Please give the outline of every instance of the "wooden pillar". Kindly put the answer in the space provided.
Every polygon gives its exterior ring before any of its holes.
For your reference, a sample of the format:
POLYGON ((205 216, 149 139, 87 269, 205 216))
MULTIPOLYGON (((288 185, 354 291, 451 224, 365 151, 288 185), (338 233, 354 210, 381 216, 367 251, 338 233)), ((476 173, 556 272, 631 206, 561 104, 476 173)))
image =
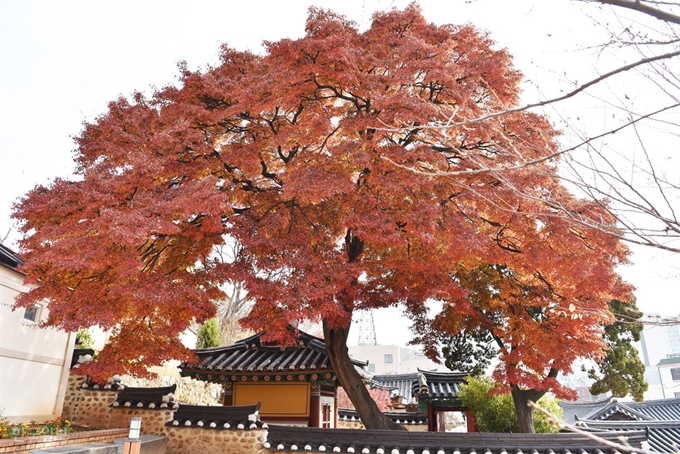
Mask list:
POLYGON ((337 391, 337 387, 334 391, 334 415, 333 424, 332 428, 338 428, 338 408, 337 391))
POLYGON ((229 383, 227 383, 223 385, 224 392, 222 404, 224 406, 232 406, 233 404, 233 384, 229 383))
POLYGON ((475 413, 471 410, 466 410, 466 414, 467 430, 468 433, 472 433, 477 431, 476 428, 474 414, 475 413))
POLYGON ((436 413, 432 404, 432 401, 428 401, 427 404, 428 427, 428 431, 432 432, 436 432, 437 428, 436 413))
POLYGON ((140 454, 141 448, 141 442, 139 441, 125 441, 123 447, 123 454, 140 454))
POLYGON ((320 401, 321 403, 320 394, 320 390, 311 390, 310 405, 310 414, 309 427, 321 427, 321 408, 320 401))

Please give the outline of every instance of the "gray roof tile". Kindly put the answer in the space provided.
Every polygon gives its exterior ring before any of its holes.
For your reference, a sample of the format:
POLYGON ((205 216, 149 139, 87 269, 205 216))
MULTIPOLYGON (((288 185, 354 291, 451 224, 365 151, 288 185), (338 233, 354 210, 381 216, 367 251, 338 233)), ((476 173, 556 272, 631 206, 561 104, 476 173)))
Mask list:
POLYGON ((175 402, 173 395, 176 389, 176 385, 165 387, 146 388, 124 387, 119 393, 116 399, 111 406, 114 407, 126 407, 152 409, 160 410, 163 409, 173 409, 178 407, 178 403, 175 402))
MULTIPOLYGON (((568 453, 593 454, 619 452, 606 444, 578 434, 501 434, 479 433, 449 433, 340 429, 326 429, 270 425, 265 448, 274 451, 302 451, 356 454, 509 454, 535 453, 540 454, 568 453)), ((640 448, 647 435, 644 431, 637 432, 629 431, 624 433, 632 447, 640 448)), ((598 435, 608 440, 616 440, 622 433, 610 432, 598 435)))
POLYGON ((579 428, 595 432, 610 431, 617 431, 621 432, 630 431, 647 431, 649 450, 653 452, 666 453, 678 452, 680 448, 680 421, 612 421, 590 420, 580 420, 575 424, 579 428))
POLYGON ((174 426, 200 428, 220 430, 244 430, 267 429, 267 424, 262 422, 259 417, 259 413, 260 403, 255 405, 241 406, 216 406, 188 405, 182 404, 174 413, 173 418, 165 426, 174 426))
POLYGON ((1 244, 0 245, 0 265, 1 265, 16 271, 18 266, 23 265, 23 262, 14 251, 1 244))
MULTIPOLYGON (((428 425, 428 418, 426 413, 416 412, 382 412, 393 421, 399 424, 406 425, 428 425)), ((360 418, 355 410, 339 408, 338 411, 338 420, 350 422, 361 422, 360 418)))
MULTIPOLYGON (((266 344, 260 340, 265 333, 259 333, 229 346, 207 349, 198 349, 194 351, 200 360, 196 363, 184 362, 179 366, 185 376, 193 371, 222 373, 226 374, 257 373, 287 373, 317 371, 332 371, 332 366, 326 351, 324 340, 302 332, 298 331, 298 344, 293 346, 285 346, 266 344)), ((366 363, 354 360, 356 367, 364 367, 366 363)))

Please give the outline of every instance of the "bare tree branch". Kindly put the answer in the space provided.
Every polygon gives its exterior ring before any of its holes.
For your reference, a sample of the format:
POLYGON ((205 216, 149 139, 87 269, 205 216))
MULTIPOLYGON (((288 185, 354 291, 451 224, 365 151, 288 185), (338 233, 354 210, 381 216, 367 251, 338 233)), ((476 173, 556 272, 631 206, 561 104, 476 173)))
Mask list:
MULTIPOLYGON (((593 0, 597 3, 606 4, 637 11, 665 22, 680 24, 680 16, 664 11, 646 4, 642 1, 638 0, 593 0)), ((657 3, 656 1, 651 3, 657 3)))

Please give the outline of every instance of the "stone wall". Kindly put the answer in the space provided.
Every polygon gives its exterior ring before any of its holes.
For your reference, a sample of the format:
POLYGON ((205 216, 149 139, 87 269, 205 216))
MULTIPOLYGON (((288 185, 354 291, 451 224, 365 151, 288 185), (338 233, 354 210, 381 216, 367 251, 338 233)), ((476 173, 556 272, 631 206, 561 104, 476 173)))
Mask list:
POLYGON ((124 424, 120 425, 118 421, 114 422, 110 421, 111 415, 111 405, 116 399, 118 395, 118 391, 100 389, 82 388, 85 376, 70 375, 68 382, 67 389, 62 413, 62 417, 69 420, 76 425, 103 429, 108 428, 129 427, 129 420, 124 424))
POLYGON ((73 420, 80 396, 80 388, 85 378, 84 376, 79 376, 71 374, 68 379, 64 399, 64 403, 62 409, 62 417, 69 420, 73 420))
POLYGON ((100 430, 57 435, 16 438, 0 440, 0 453, 7 454, 28 454, 32 450, 71 445, 79 445, 93 443, 110 443, 114 440, 124 438, 128 436, 128 429, 109 429, 107 430, 100 430))
MULTIPOLYGON (((117 438, 127 437, 131 417, 142 417, 141 434, 154 434, 168 437, 167 454, 261 454, 264 450, 262 444, 266 437, 266 430, 221 430, 186 427, 165 426, 173 417, 173 409, 158 409, 123 407, 113 407, 112 404, 118 396, 119 391, 100 389, 83 388, 84 376, 71 375, 69 379, 62 416, 76 425, 101 428, 123 428, 117 438)), ((9 452, 25 452, 23 451, 4 451, 0 449, 0 453, 9 452)))
POLYGON ((154 434, 163 435, 166 428, 165 424, 172 419, 173 410, 169 409, 161 409, 157 410, 153 409, 134 408, 126 407, 120 407, 116 408, 109 408, 110 416, 109 421, 110 427, 129 427, 130 423, 132 417, 142 417, 141 434, 154 434))
POLYGON ((266 451, 263 446, 266 436, 266 430, 221 430, 177 427, 166 427, 164 433, 168 438, 167 454, 260 454, 266 451))
MULTIPOLYGON (((263 446, 266 436, 266 430, 221 430, 181 427, 164 427, 155 434, 169 437, 166 454, 262 454, 266 451, 263 446)), ((99 430, 51 436, 43 436, 0 440, 0 454, 28 454, 33 450, 72 445, 79 445, 93 443, 110 443, 114 440, 128 438, 128 428, 120 429, 99 430)), ((142 424, 142 428, 152 426, 145 420, 142 424)))
POLYGON ((342 429, 366 429, 361 421, 346 421, 338 420, 337 423, 337 428, 342 429))

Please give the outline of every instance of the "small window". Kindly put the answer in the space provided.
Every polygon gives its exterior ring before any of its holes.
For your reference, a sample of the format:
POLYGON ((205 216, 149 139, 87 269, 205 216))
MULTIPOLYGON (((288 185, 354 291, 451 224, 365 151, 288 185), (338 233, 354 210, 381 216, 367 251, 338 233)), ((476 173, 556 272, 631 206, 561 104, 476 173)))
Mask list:
POLYGON ((35 305, 30 308, 25 310, 24 316, 24 320, 36 323, 38 323, 39 319, 40 307, 41 306, 35 305))
POLYGON ((373 363, 369 363, 368 366, 368 371, 371 373, 375 373, 376 369, 375 364, 373 363))
POLYGON ((391 354, 385 354, 384 357, 384 363, 393 363, 393 355, 391 354))
POLYGON ((671 369, 671 375, 673 380, 680 380, 680 368, 675 368, 671 369))

